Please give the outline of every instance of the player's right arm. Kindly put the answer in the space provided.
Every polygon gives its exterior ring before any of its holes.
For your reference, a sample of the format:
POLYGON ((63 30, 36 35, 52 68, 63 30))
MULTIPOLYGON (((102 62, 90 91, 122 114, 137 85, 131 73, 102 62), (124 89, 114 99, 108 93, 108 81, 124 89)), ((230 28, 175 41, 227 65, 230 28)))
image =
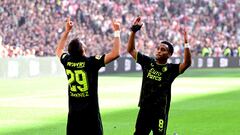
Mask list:
POLYGON ((70 21, 70 17, 68 17, 65 25, 65 31, 62 33, 61 38, 58 43, 56 49, 55 54, 56 52, 56 55, 60 58, 63 53, 63 49, 64 50, 68 35, 71 30, 73 25, 72 21, 70 21))
POLYGON ((135 40, 134 42, 136 32, 141 29, 142 25, 140 16, 139 18, 138 16, 131 28, 132 31, 129 38, 127 48, 128 54, 129 52, 131 56, 136 60, 137 58, 137 50, 135 48, 135 40))

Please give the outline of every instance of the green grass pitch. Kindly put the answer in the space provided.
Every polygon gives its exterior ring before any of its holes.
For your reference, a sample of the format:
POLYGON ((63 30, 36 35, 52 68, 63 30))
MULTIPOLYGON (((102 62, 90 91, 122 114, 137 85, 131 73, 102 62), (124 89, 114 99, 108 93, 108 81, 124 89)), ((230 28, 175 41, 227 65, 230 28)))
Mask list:
MULTIPOLYGON (((172 86, 172 100, 169 117, 168 128, 168 135, 173 135, 175 131, 179 135, 239 135, 240 129, 240 118, 239 114, 240 110, 240 67, 233 69, 195 69, 189 70, 175 80, 172 86)), ((67 105, 67 81, 64 75, 61 77, 50 77, 26 79, 14 79, 0 80, 0 135, 64 135, 66 131, 67 105)), ((138 103, 141 85, 141 73, 131 73, 129 74, 123 74, 101 75, 99 78, 99 99, 105 135, 133 135, 135 122, 137 115, 138 109, 137 105, 138 103)))

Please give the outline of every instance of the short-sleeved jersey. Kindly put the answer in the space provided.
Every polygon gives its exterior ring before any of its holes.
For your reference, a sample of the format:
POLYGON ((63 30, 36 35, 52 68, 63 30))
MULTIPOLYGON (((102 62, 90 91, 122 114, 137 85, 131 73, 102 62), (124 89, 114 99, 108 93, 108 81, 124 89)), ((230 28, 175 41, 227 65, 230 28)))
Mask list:
POLYGON ((104 59, 105 55, 101 56, 98 55, 94 56, 87 57, 83 56, 75 58, 70 55, 66 53, 63 53, 60 59, 65 69, 66 74, 68 79, 68 88, 69 108, 69 112, 74 111, 80 111, 84 109, 91 110, 98 112, 99 111, 98 98, 98 72, 101 67, 105 66, 104 61, 104 59))
POLYGON ((179 74, 179 64, 157 64, 155 59, 142 54, 138 51, 136 62, 140 64, 142 68, 143 74, 142 85, 139 104, 140 107, 153 107, 158 108, 167 112, 168 112, 170 104, 171 96, 171 85, 174 80, 179 74))

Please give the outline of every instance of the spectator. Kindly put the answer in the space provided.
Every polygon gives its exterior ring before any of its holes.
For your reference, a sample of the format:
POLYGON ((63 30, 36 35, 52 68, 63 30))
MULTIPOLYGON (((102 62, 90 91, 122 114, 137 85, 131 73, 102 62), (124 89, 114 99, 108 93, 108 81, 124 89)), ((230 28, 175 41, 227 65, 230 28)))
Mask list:
POLYGON ((213 56, 216 57, 221 57, 222 56, 222 52, 223 52, 220 46, 221 45, 216 45, 214 48, 213 52, 214 52, 213 56))
POLYGON ((202 49, 202 57, 206 57, 210 56, 210 52, 208 47, 205 45, 202 49))
POLYGON ((230 47, 226 47, 224 50, 224 56, 226 57, 230 57, 232 54, 230 47))
POLYGON ((240 44, 238 47, 238 55, 240 58, 240 44))

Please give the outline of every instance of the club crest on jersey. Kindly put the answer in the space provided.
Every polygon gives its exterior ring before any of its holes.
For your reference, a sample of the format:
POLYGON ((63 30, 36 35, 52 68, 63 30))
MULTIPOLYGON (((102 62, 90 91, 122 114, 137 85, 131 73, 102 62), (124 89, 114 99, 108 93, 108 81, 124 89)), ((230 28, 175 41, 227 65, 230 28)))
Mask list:
POLYGON ((166 66, 162 68, 162 72, 166 72, 167 71, 167 67, 166 66))
POLYGON ((154 65, 155 64, 151 63, 151 67, 154 67, 154 65))
POLYGON ((102 56, 101 55, 97 55, 96 54, 95 59, 99 59, 97 60, 101 59, 102 56))

